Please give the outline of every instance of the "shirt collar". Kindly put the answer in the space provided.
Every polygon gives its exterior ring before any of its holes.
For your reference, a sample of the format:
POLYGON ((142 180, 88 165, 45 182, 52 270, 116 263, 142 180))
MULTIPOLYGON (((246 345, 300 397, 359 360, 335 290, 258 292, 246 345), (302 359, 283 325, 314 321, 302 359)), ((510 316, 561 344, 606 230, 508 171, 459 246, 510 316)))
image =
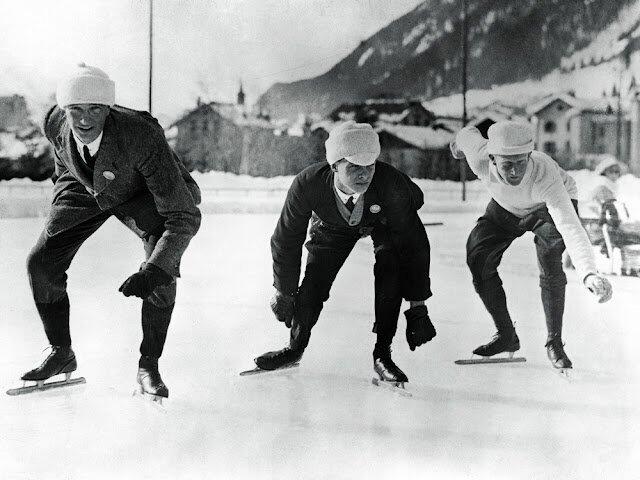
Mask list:
POLYGON ((348 194, 343 192, 338 188, 337 184, 337 180, 335 176, 334 177, 334 188, 342 202, 346 204, 349 198, 353 196, 353 203, 355 204, 360 196, 361 195, 360 193, 356 193, 348 194))
POLYGON ((83 157, 83 146, 87 146, 89 150, 90 156, 95 156, 100 146, 103 135, 102 131, 97 138, 89 144, 84 144, 73 132, 73 136, 76 143, 77 149, 82 159, 83 157))

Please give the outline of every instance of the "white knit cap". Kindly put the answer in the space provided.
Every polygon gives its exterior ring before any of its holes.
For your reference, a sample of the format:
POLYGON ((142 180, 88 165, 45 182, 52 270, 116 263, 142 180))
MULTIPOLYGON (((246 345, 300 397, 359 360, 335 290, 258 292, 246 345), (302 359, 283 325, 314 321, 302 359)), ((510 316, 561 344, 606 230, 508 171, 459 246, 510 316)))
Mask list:
POLYGON ((488 141, 486 147, 487 154, 502 155, 517 155, 531 152, 534 148, 533 133, 531 126, 527 123, 521 123, 510 121, 499 121, 490 126, 488 130, 488 141))
POLYGON ((56 96, 57 103, 59 107, 63 108, 73 104, 100 104, 113 106, 115 102, 115 84, 104 71, 98 68, 86 65, 85 63, 79 63, 77 67, 67 76, 60 81, 57 87, 56 96))
POLYGON ((364 123, 356 123, 352 120, 339 125, 332 129, 325 143, 327 162, 332 165, 343 158, 354 164, 363 166, 372 165, 380 154, 380 146, 378 134, 373 129, 371 125, 364 123))

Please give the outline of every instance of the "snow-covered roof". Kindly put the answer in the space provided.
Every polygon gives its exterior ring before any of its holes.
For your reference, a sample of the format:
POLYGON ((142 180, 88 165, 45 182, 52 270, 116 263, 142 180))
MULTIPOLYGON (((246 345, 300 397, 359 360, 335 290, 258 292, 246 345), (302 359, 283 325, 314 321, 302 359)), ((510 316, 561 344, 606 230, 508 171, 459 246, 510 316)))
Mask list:
POLYGON ((453 137, 453 133, 440 129, 435 130, 430 127, 414 126, 383 124, 378 124, 376 131, 380 132, 385 131, 410 144, 422 149, 439 149, 448 147, 449 144, 453 137))

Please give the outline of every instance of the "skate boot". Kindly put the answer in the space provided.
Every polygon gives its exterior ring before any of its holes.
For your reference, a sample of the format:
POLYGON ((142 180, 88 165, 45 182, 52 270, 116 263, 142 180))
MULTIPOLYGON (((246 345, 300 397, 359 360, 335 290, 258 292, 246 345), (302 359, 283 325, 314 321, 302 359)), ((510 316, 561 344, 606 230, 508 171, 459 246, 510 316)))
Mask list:
POLYGON ((275 370, 293 367, 297 366, 303 354, 304 350, 291 349, 290 347, 286 347, 280 350, 265 353, 253 360, 260 370, 275 370))
POLYGON ((390 349, 382 354, 374 353, 374 363, 373 361, 374 370, 378 375, 381 381, 392 383, 398 385, 408 382, 408 379, 404 372, 395 364, 391 358, 391 352, 390 349))
POLYGON ((74 352, 70 347, 52 346, 51 352, 41 365, 34 369, 29 371, 20 378, 25 381, 36 381, 40 382, 46 380, 52 376, 64 373, 69 377, 69 374, 77 369, 77 364, 74 352))
POLYGON ((514 329, 510 333, 503 333, 497 332, 489 343, 480 346, 473 350, 473 354, 485 357, 490 357, 503 352, 507 352, 512 355, 516 351, 520 349, 519 339, 514 329))
POLYGON ((547 350, 547 355, 553 366, 555 368, 562 370, 572 368, 572 362, 568 358, 564 350, 562 339, 558 334, 549 338, 545 346, 547 350))
POLYGON ((161 402, 162 398, 168 398, 169 394, 168 390, 161 377, 158 368, 158 359, 156 358, 146 356, 142 356, 139 362, 139 366, 137 374, 137 382, 139 385, 139 393, 151 396, 153 400, 161 402))

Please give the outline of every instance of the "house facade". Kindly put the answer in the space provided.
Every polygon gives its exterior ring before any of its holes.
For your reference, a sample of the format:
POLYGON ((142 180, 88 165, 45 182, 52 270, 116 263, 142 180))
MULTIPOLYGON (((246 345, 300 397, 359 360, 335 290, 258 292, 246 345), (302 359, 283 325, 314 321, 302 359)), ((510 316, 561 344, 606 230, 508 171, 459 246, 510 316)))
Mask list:
POLYGON ((629 162, 631 143, 631 124, 626 115, 620 114, 605 100, 592 100, 578 99, 569 94, 551 95, 530 106, 529 111, 535 130, 535 138, 536 148, 550 155, 564 168, 592 167, 605 154, 619 156, 619 160, 625 163, 629 162))

